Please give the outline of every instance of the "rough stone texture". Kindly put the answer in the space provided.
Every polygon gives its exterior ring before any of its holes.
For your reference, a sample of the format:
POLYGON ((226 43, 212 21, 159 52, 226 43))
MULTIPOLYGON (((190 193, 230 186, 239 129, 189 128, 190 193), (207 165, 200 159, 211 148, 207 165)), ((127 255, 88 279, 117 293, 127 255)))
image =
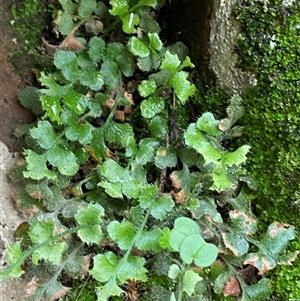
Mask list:
POLYGON ((236 0, 214 0, 214 11, 210 23, 211 28, 209 45, 210 59, 209 66, 214 73, 218 82, 218 85, 230 95, 235 94, 240 94, 245 87, 246 86, 252 86, 256 84, 256 79, 251 73, 242 71, 241 69, 236 66, 237 62, 238 56, 235 50, 237 43, 237 38, 240 31, 240 25, 233 15, 233 8, 236 3, 236 0))
MULTIPOLYGON (((4 255, 6 249, 9 244, 14 242, 14 232, 18 225, 24 221, 24 219, 14 207, 12 199, 12 187, 8 177, 8 172, 18 159, 20 154, 16 153, 10 153, 7 146, 2 142, 0 140, 0 261, 1 267, 5 267, 6 261, 4 255)), ((0 301, 7 301, 11 300, 16 301, 24 301, 23 291, 27 283, 26 280, 17 279, 9 280, 10 279, 0 282, 0 301)))

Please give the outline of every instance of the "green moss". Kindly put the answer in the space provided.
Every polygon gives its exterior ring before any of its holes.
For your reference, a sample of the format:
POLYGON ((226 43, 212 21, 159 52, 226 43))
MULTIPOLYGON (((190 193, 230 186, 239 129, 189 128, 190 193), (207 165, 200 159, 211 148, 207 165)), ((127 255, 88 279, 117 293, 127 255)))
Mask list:
POLYGON ((19 46, 17 51, 13 52, 10 56, 11 62, 15 65, 18 72, 22 75, 23 70, 40 66, 47 67, 49 64, 49 60, 45 54, 38 50, 38 47, 41 43, 41 39, 50 23, 51 19, 51 15, 54 8, 53 3, 57 2, 53 0, 47 2, 40 0, 24 0, 22 1, 12 1, 11 10, 12 18, 10 22, 14 33, 14 42, 19 46), (26 60, 24 60, 24 56, 26 56, 26 60))
POLYGON ((300 98, 299 80, 300 76, 300 54, 299 43, 300 29, 299 25, 300 19, 300 3, 296 1, 289 7, 285 7, 281 1, 270 1, 266 4, 258 0, 248 0, 236 10, 243 27, 243 32, 240 37, 240 43, 239 47, 243 59, 242 64, 256 73, 258 80, 258 85, 253 89, 247 91, 243 97, 247 110, 245 118, 246 131, 244 139, 251 142, 252 150, 252 155, 249 161, 249 169, 256 179, 260 188, 260 198, 271 198, 275 200, 294 200, 299 187, 300 163, 299 151, 300 98))

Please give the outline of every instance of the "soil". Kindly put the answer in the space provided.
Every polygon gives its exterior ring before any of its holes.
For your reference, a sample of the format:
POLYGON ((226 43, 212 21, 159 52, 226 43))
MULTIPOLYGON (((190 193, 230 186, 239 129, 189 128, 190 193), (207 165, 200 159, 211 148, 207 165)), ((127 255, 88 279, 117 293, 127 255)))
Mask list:
POLYGON ((8 0, 0 0, 0 26, 1 30, 0 41, 0 92, 0 140, 4 142, 12 152, 21 150, 20 142, 17 141, 13 136, 13 131, 17 125, 26 124, 32 122, 34 119, 32 115, 19 104, 17 96, 19 89, 23 87, 31 81, 32 77, 30 74, 30 70, 22 70, 24 75, 22 77, 18 74, 20 70, 15 70, 13 66, 9 61, 9 54, 17 50, 22 45, 15 44, 13 41, 15 35, 10 24, 12 17, 10 13, 10 6, 12 1, 8 0), (27 74, 28 78, 24 78, 27 74))

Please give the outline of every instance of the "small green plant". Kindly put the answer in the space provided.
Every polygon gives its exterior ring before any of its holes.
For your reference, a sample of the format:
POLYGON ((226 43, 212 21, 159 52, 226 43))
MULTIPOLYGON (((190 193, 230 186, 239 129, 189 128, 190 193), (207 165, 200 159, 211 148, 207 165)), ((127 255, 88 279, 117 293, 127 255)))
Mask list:
POLYGON ((257 222, 251 211, 246 191, 254 185, 242 166, 251 147, 245 144, 234 151, 227 151, 225 142, 241 135, 242 128, 235 123, 245 113, 239 95, 231 98, 226 118, 218 121, 211 112, 203 114, 183 132, 179 131, 172 117, 176 106, 185 105, 195 91, 195 86, 190 81, 187 69, 194 67, 180 43, 166 47, 161 40, 156 21, 144 22, 151 17, 150 9, 158 7, 156 1, 137 1, 134 5, 126 1, 110 0, 111 8, 92 0, 75 2, 60 0, 63 11, 57 25, 63 35, 74 35, 78 20, 84 26, 90 19, 105 15, 108 20, 117 17, 113 33, 108 30, 101 36, 89 36, 77 53, 61 47, 54 54, 55 73, 47 74, 42 72, 40 77, 41 89, 28 88, 20 93, 20 99, 27 107, 42 110, 42 116, 32 128, 20 128, 18 134, 25 137, 28 146, 24 152, 25 161, 10 172, 12 179, 24 182, 24 191, 16 195, 17 203, 33 215, 17 232, 19 240, 9 247, 7 254, 8 268, 1 272, 1 278, 22 276, 25 265, 38 280, 28 296, 29 300, 64 298, 69 289, 68 284, 72 279, 91 277, 96 283, 97 301, 118 300, 140 296, 142 300, 158 300, 183 301, 196 297, 210 301, 213 295, 242 296, 243 300, 258 300, 267 296, 272 288, 267 278, 260 276, 278 264, 288 264, 296 258, 298 251, 282 255, 288 241, 294 239, 294 227, 273 222, 262 239, 255 238, 257 222), (245 276, 247 264, 259 272, 256 281, 245 276), (30 103, 30 99, 41 103, 41 108, 36 104, 30 103), (110 40, 117 33, 118 40, 110 40))

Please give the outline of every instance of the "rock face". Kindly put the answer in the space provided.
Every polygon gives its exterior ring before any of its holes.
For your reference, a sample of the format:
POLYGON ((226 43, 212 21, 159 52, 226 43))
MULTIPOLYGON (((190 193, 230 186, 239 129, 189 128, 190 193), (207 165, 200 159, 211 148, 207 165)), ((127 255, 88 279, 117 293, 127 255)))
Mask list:
POLYGON ((256 84, 256 80, 253 74, 241 70, 241 68, 237 67, 238 54, 236 52, 237 38, 240 31, 240 26, 233 14, 233 10, 236 0, 214 0, 214 4, 213 13, 210 22, 210 33, 209 46, 208 48, 210 55, 209 67, 214 73, 219 86, 230 95, 241 93, 246 86, 252 86, 256 84))
MULTIPOLYGON (((25 220, 14 207, 12 199, 12 187, 8 179, 8 172, 18 159, 20 154, 16 153, 10 153, 7 146, 2 142, 0 140, 0 260, 1 268, 7 265, 4 255, 8 245, 14 242, 14 232, 19 225, 25 220)), ((7 301, 11 300, 18 301, 24 301, 23 291, 28 281, 17 279, 12 280, 8 279, 0 283, 0 299, 7 301)))

